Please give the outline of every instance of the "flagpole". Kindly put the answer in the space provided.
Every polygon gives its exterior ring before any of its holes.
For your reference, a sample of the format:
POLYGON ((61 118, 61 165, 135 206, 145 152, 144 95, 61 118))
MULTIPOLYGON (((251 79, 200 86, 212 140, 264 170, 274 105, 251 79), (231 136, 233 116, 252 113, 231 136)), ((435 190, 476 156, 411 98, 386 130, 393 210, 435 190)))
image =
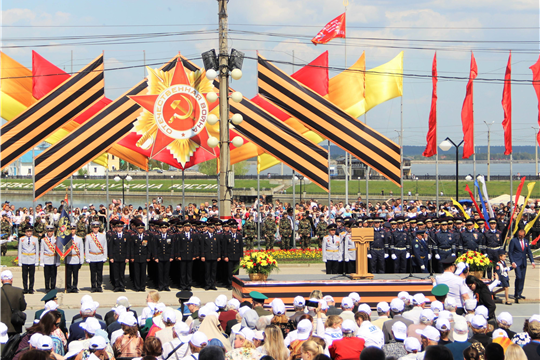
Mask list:
POLYGON ((293 196, 292 208, 293 210, 293 222, 292 226, 293 244, 293 248, 296 249, 296 245, 295 240, 296 242, 295 236, 296 238, 295 225, 295 218, 296 212, 295 214, 296 205, 295 207, 296 197, 295 185, 296 186, 295 180, 296 176, 295 174, 295 170, 293 170, 292 173, 293 196))
MULTIPOLYGON (((366 210, 369 211, 368 205, 369 203, 369 176, 370 168, 368 165, 366 168, 366 210)), ((367 115, 368 114, 364 113, 364 122, 367 126, 367 115)), ((365 215, 369 216, 369 213, 365 215)))
POLYGON ((109 220, 110 216, 109 211, 110 204, 109 191, 109 166, 107 162, 106 173, 106 217, 107 215, 106 223, 106 227, 108 231, 109 229, 109 220))
POLYGON ((258 248, 259 252, 260 250, 260 240, 261 234, 260 232, 262 223, 261 223, 260 202, 260 176, 259 169, 257 169, 257 203, 256 201, 257 207, 257 228, 258 248))
MULTIPOLYGON (((344 169, 345 179, 345 199, 346 205, 349 204, 349 160, 350 156, 348 152, 346 150, 345 153, 345 165, 344 169)), ((347 71, 347 48, 346 35, 345 35, 344 40, 344 54, 345 52, 344 61, 344 71, 347 71)), ((348 3, 349 5, 349 0, 343 0, 343 4, 345 8, 345 17, 346 15, 347 9, 348 3)), ((345 34, 346 34, 346 20, 344 25, 345 29, 345 34)))
POLYGON ((71 211, 72 208, 73 210, 73 173, 70 178, 70 214, 71 221, 72 221, 76 220, 74 218, 73 211, 71 211))
POLYGON ((183 216, 183 220, 185 220, 185 215, 184 211, 185 207, 185 171, 183 167, 182 172, 182 198, 181 215, 183 216))
POLYGON ((149 202, 149 167, 150 165, 148 160, 147 164, 146 175, 146 201, 147 217, 147 221, 146 228, 148 231, 149 227, 149 220, 150 216, 149 207, 150 207, 149 202))
POLYGON ((400 191, 401 203, 402 209, 403 207, 404 194, 403 183, 403 155, 404 157, 403 150, 403 130, 404 132, 403 125, 403 94, 401 97, 401 108, 400 127, 401 125, 400 133, 400 137, 399 139, 401 152, 400 150, 400 179, 401 187, 400 191))
MULTIPOLYGON (((512 199, 513 195, 513 155, 511 152, 510 157, 510 197, 511 207, 510 211, 511 217, 509 220, 510 232, 509 231, 510 236, 512 236, 513 230, 513 221, 512 216, 514 209, 515 205, 516 205, 512 199)), ((507 236, 508 238, 508 233, 507 236)))
POLYGON ((328 220, 330 220, 330 214, 331 208, 330 210, 331 202, 331 172, 330 168, 331 156, 331 143, 329 139, 328 141, 328 190, 329 188, 328 195, 328 208, 329 212, 328 216, 328 220))
POLYGON ((33 147, 32 150, 32 173, 33 193, 33 224, 35 227, 36 210, 35 191, 35 147, 33 147))

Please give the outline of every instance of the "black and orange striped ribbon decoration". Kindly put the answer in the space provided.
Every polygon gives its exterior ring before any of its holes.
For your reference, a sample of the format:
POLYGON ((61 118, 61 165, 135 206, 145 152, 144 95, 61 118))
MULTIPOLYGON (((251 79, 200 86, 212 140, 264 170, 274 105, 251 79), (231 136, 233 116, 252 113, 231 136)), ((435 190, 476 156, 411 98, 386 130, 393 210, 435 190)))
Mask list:
POLYGON ((291 115, 299 120, 307 127, 332 142, 381 174, 396 184, 400 186, 400 147, 384 136, 346 113, 331 102, 297 81, 259 55, 258 60, 258 79, 259 93, 291 115))
MULTIPOLYGON (((114 144, 120 140, 132 130, 134 122, 140 114, 142 107, 129 98, 129 96, 146 94, 148 86, 147 78, 145 79, 103 109, 59 142, 48 149, 37 157, 35 163, 35 195, 37 199, 66 179, 83 166, 110 148, 114 144)), ((176 57, 162 67, 162 71, 169 71, 175 67, 176 57)))
POLYGON ((3 125, 0 131, 2 133, 0 145, 1 168, 3 169, 24 154, 36 146, 63 126, 101 99, 104 95, 104 66, 103 55, 100 55, 80 71, 73 75, 40 100, 28 108, 13 120, 3 125))

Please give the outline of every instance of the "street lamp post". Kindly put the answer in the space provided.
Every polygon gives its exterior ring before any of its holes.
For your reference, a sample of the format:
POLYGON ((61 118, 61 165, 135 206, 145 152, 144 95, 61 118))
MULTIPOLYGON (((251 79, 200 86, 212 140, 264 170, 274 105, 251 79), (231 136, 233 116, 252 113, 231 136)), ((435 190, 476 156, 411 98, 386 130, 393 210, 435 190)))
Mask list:
POLYGON ((85 181, 84 191, 86 192, 87 190, 87 184, 86 179, 87 181, 87 176, 85 173, 84 177, 85 181))
POLYGON ((300 182, 300 204, 302 201, 302 182, 304 178, 304 176, 303 175, 299 175, 297 176, 300 182))
POLYGON ((448 136, 446 139, 439 144, 439 148, 444 151, 448 151, 452 146, 454 146, 456 150, 456 201, 460 200, 459 199, 459 193, 458 195, 459 187, 459 147, 463 144, 463 140, 458 144, 454 143, 448 136))
POLYGON ((129 175, 116 175, 114 178, 115 181, 118 182, 122 181, 122 207, 126 206, 125 205, 125 192, 124 181, 126 181, 128 182, 132 180, 132 177, 129 175))
POLYGON ((420 178, 416 177, 415 176, 416 184, 416 198, 418 201, 418 179, 420 178))
POLYGON ((358 196, 360 196, 360 183, 361 177, 356 178, 358 179, 358 196))

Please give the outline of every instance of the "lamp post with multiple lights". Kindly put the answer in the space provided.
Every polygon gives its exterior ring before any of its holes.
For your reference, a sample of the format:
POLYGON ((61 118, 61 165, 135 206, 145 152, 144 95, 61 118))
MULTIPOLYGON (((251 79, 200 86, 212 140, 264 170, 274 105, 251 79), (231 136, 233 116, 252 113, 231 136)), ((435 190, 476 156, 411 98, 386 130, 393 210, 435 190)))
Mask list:
POLYGON ((444 151, 448 151, 453 146, 455 147, 456 151, 456 201, 460 200, 459 199, 459 193, 458 195, 459 187, 459 147, 463 144, 463 140, 458 144, 454 143, 448 136, 446 139, 439 144, 439 148, 444 151))

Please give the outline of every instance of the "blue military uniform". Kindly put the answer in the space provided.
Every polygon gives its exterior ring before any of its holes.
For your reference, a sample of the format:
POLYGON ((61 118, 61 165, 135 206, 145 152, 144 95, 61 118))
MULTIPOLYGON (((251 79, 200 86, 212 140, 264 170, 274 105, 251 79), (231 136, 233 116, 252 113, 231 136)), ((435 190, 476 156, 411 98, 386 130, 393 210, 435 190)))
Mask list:
POLYGON ((392 234, 392 242, 390 250, 395 257, 394 262, 394 272, 401 273, 407 272, 407 259, 410 255, 410 234, 404 229, 403 224, 403 219, 397 219, 398 227, 392 234))
MULTIPOLYGON (((389 255, 389 244, 391 235, 382 227, 374 227, 374 240, 370 245, 371 265, 371 271, 373 274, 378 273, 385 273, 385 260, 389 255)), ((377 222, 376 225, 380 226, 381 219, 376 219, 377 222)))
POLYGON ((435 240, 436 244, 435 253, 439 256, 438 268, 438 272, 443 272, 442 260, 456 253, 456 245, 454 241, 453 233, 448 230, 441 230, 435 234, 435 240))
MULTIPOLYGON (((483 234, 479 233, 476 229, 472 229, 466 228, 461 234, 462 241, 463 251, 466 252, 470 250, 475 251, 481 251, 481 247, 483 234)), ((470 219, 466 220, 466 225, 474 224, 474 220, 470 219)))
MULTIPOLYGON (((427 243, 424 238, 420 238, 417 236, 411 241, 412 260, 415 272, 421 272, 428 273, 428 265, 429 257, 428 259, 429 252, 429 248, 427 243)), ((416 232, 417 235, 421 235, 423 236, 424 232, 422 229, 416 232)))
MULTIPOLYGON (((499 230, 495 229, 491 229, 491 224, 497 224, 497 220, 494 218, 490 218, 489 221, 490 226, 490 230, 486 231, 484 234, 484 242, 485 250, 490 260, 495 264, 497 263, 499 254, 501 247, 503 241, 502 234, 499 230)), ((490 266, 487 271, 487 277, 491 279, 493 270, 490 266)))

